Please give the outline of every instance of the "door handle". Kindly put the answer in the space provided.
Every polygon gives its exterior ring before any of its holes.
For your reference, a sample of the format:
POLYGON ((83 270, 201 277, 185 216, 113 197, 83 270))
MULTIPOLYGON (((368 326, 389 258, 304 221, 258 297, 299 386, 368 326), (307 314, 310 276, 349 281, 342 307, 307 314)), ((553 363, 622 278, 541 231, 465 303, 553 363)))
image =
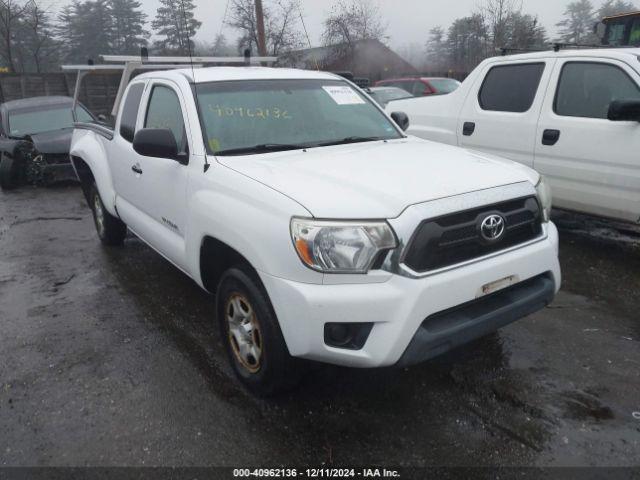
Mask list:
POLYGON ((473 122, 465 122, 463 126, 463 135, 466 136, 472 136, 475 131, 476 124, 473 122))
POLYGON ((558 141, 560 137, 560 130, 548 129, 543 131, 542 145, 552 146, 555 145, 558 141))
POLYGON ((131 170, 137 174, 143 174, 143 172, 139 165, 140 164, 136 164, 131 167, 131 170))

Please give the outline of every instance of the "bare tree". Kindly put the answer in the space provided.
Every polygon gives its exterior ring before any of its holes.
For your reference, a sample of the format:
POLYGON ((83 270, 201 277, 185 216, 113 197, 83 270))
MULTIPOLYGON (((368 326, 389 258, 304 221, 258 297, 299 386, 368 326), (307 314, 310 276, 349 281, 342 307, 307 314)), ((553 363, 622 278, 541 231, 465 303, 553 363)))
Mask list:
POLYGON ((504 47, 508 46, 509 32, 511 21, 515 14, 520 12, 522 8, 522 2, 518 0, 485 0, 484 4, 481 8, 481 13, 484 18, 490 32, 493 49, 494 52, 504 47))
MULTIPOLYGON (((268 54, 276 56, 284 52, 302 47, 302 37, 299 27, 299 18, 300 6, 298 0, 275 0, 264 5, 265 33, 268 54)), ((248 48, 252 49, 258 45, 257 23, 254 0, 232 0, 229 25, 241 32, 238 42, 239 49, 248 48)))
POLYGON ((18 28, 19 21, 27 9, 27 4, 18 0, 0 0, 0 54, 11 71, 16 71, 16 66, 14 46, 15 45, 14 36, 18 28))
POLYGON ((55 63, 54 57, 57 60, 56 47, 57 43, 53 36, 49 13, 39 5, 36 0, 29 0, 26 5, 26 9, 21 22, 20 36, 23 38, 20 44, 21 55, 23 63, 23 70, 25 70, 24 64, 27 63, 38 73, 55 63))
POLYGON ((328 45, 345 45, 352 49, 356 42, 363 40, 377 40, 384 43, 387 39, 387 26, 382 19, 379 4, 372 0, 338 0, 333 6, 331 11, 324 23, 323 44, 328 45))

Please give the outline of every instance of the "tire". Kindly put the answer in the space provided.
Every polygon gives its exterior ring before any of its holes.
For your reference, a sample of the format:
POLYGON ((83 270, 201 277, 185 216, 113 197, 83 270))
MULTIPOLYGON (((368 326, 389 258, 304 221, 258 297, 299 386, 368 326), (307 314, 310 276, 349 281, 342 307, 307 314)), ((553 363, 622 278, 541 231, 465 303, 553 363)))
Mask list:
POLYGON ((20 184, 20 164, 14 159, 2 154, 0 157, 0 187, 4 190, 9 190, 17 188, 20 184))
POLYGON ((122 246, 124 242, 127 232, 127 227, 121 220, 111 215, 106 209, 94 182, 91 188, 89 197, 90 205, 92 211, 97 233, 102 243, 108 246, 122 246))
POLYGON ((223 275, 218 286, 216 298, 216 312, 222 337, 229 360, 238 379, 253 394, 263 397, 273 396, 290 390, 298 384, 302 373, 302 361, 291 357, 286 346, 279 324, 265 290, 256 274, 249 269, 241 265, 229 269, 223 275), (251 346, 243 348, 239 345, 238 337, 243 342, 248 341, 251 346), (231 329, 234 323, 237 329, 235 335, 231 329))

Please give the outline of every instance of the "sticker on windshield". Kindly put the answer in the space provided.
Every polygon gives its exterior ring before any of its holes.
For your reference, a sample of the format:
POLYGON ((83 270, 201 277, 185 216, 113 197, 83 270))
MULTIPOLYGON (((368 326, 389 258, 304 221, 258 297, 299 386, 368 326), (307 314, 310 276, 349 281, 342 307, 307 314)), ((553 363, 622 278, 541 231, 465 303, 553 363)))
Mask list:
POLYGON ((358 93, 348 86, 325 86, 321 88, 323 88, 331 97, 338 105, 344 105, 365 104, 364 99, 357 94, 358 93))

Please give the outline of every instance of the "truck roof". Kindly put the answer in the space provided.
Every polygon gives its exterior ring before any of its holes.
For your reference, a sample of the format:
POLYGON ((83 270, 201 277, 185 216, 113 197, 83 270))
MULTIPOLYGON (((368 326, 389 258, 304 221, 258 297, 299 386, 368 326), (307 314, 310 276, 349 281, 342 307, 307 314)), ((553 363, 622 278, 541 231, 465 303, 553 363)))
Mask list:
POLYGON ((556 51, 552 50, 536 52, 522 53, 491 58, 490 60, 494 62, 520 60, 557 58, 576 57, 591 57, 612 58, 627 62, 632 57, 640 58, 640 48, 631 48, 567 48, 556 51))
POLYGON ((138 79, 151 78, 160 79, 158 78, 174 79, 178 76, 186 77, 190 82, 203 83, 222 81, 247 80, 261 80, 302 79, 334 80, 343 78, 331 73, 318 71, 282 68, 259 67, 253 66, 241 67, 212 67, 191 69, 190 67, 166 71, 156 71, 143 74, 137 77, 138 79))
POLYGON ((634 11, 632 12, 622 13, 614 15, 611 15, 603 18, 603 22, 606 21, 614 19, 629 17, 636 16, 640 16, 640 11, 634 11))

